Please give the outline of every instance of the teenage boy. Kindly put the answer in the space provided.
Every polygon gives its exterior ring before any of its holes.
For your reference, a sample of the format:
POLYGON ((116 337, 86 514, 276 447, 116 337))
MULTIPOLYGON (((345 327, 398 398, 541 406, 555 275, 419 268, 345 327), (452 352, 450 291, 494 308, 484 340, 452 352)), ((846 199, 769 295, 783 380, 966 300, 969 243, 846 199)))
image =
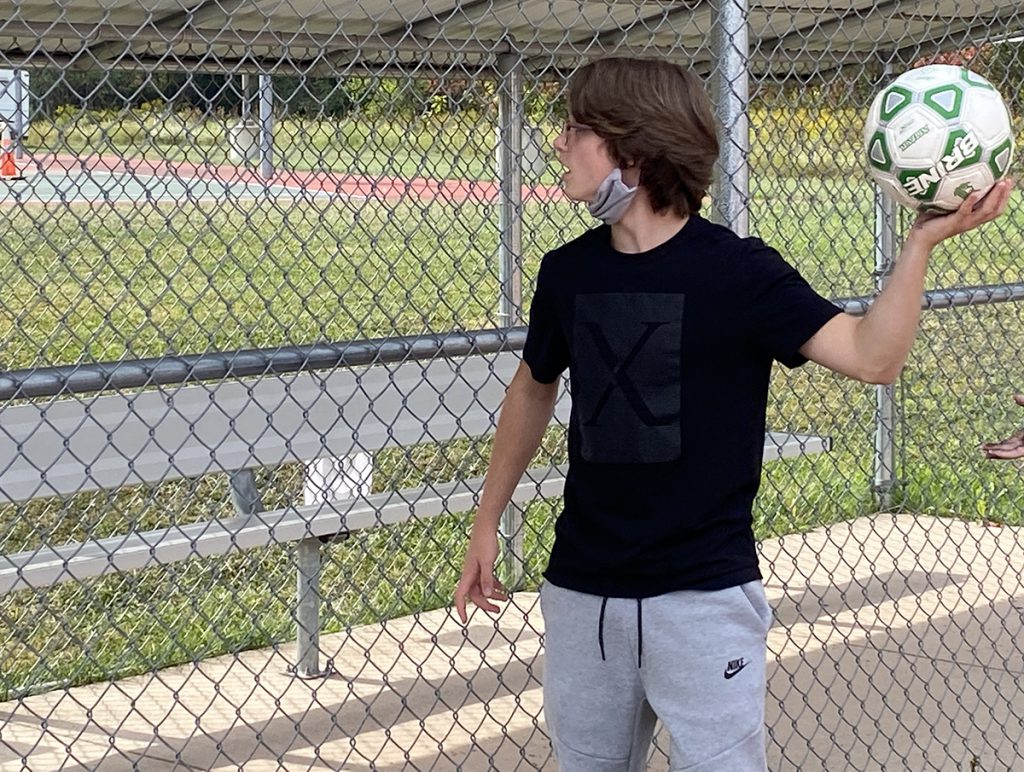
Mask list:
POLYGON ((465 623, 467 600, 491 613, 507 595, 494 576, 499 518, 550 420, 562 372, 571 371, 572 409, 568 433, 569 469, 541 599, 545 628, 544 704, 547 725, 561 772, 615 772, 644 769, 656 718, 671 733, 671 768, 705 772, 750 772, 766 768, 764 725, 766 638, 772 615, 763 590, 752 528, 752 504, 759 485, 770 373, 774 359, 791 368, 810 360, 865 383, 891 383, 900 372, 916 334, 928 255, 940 241, 997 217, 1006 207, 1012 184, 1002 182, 985 197, 973 193, 955 214, 917 219, 885 289, 862 319, 846 314, 814 291, 776 251, 755 238, 742 238, 698 215, 719 149, 711 106, 696 75, 661 60, 603 59, 587 65, 570 79, 569 120, 553 145, 564 168, 563 191, 606 223, 546 255, 540 267, 522 364, 507 391, 454 605, 465 623))

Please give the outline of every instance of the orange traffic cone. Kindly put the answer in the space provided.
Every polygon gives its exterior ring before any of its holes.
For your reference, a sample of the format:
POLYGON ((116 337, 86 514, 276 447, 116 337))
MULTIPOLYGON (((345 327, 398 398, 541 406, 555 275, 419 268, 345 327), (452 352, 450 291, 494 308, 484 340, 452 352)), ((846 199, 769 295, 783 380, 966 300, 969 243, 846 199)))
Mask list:
POLYGON ((2 137, 0 141, 0 179, 9 180, 20 180, 24 179, 17 166, 15 158, 14 144, 9 125, 5 124, 3 128, 2 137))

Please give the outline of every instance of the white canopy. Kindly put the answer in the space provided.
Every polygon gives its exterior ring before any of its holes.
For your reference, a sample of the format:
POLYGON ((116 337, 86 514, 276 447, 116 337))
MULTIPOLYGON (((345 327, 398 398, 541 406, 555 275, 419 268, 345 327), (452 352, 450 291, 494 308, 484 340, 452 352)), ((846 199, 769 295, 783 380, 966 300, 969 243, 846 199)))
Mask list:
MULTIPOLYGON (((234 68, 303 71, 315 73, 422 69, 424 76, 494 67, 498 54, 521 54, 532 68, 570 67, 581 59, 609 53, 673 56, 708 72, 714 60, 710 43, 714 24, 727 0, 472 0, 462 3, 449 0, 83 0, 1 0, 0 46, 9 66, 47 63, 86 68, 120 66, 230 70, 234 68)), ((887 59, 898 65, 940 50, 952 50, 1024 31, 1024 15, 1019 0, 882 0, 740 0, 747 4, 751 72, 781 77, 812 74, 887 59)))

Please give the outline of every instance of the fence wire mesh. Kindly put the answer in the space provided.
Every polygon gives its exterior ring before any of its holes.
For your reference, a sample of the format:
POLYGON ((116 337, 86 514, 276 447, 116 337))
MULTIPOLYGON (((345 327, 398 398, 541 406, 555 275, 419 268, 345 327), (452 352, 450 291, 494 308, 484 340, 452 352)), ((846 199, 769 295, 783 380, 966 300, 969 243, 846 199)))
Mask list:
MULTIPOLYGON (((925 61, 964 63, 987 76, 1022 115, 1024 13, 1012 2, 958 3, 506 2, 263 3, 165 0, 145 3, 0 3, 0 115, 7 125, 0 192, 0 765, 30 769, 554 769, 542 714, 543 630, 536 598, 565 478, 567 394, 503 521, 503 577, 517 592, 500 617, 458 626, 449 609, 501 402, 525 338, 522 326, 541 255, 591 224, 561 193, 550 145, 565 121, 565 80, 581 62, 605 54, 674 57, 709 79, 724 123, 722 166, 710 211, 776 246, 822 292, 859 313, 891 265, 884 229, 897 241, 910 220, 878 199, 863 169, 861 131, 869 102, 887 76, 925 61)), ((768 730, 771 769, 1011 769, 1022 765, 1021 516, 1024 493, 1017 467, 981 460, 976 447, 1022 422, 1008 396, 1021 385, 1021 207, 1015 201, 1005 218, 936 252, 928 278, 935 291, 910 363, 894 389, 863 387, 812 367, 774 374, 756 533, 776 622, 769 636, 768 730)), ((650 768, 667 769, 667 738, 657 737, 650 768)))

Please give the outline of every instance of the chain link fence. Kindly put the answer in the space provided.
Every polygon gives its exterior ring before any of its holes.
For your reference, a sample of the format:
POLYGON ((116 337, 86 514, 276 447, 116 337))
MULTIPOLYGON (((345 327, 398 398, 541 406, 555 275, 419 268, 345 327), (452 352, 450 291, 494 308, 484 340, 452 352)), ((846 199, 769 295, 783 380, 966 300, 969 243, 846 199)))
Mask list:
MULTIPOLYGON (((999 0, 965 8, 947 3, 526 2, 289 4, 164 0, 146 3, 0 3, 0 111, 6 124, 0 192, 0 763, 13 769, 554 769, 540 699, 544 636, 536 599, 565 475, 568 395, 502 522, 502 576, 517 592, 500 617, 459 626, 448 611, 502 398, 525 338, 524 315, 541 255, 591 224, 561 193, 550 147, 565 118, 564 83, 576 65, 604 53, 675 57, 708 78, 723 126, 723 153, 708 215, 773 244, 824 294, 860 314, 884 280, 909 219, 876 194, 863 170, 860 133, 869 100, 891 74, 936 57, 978 69, 1024 114, 1024 11, 999 0)), ((816 366, 774 375, 756 529, 776 624, 769 635, 769 742, 772 769, 1016 769, 1024 724, 1020 515, 1024 498, 1018 467, 981 460, 978 443, 1007 435, 1021 420, 1008 396, 1022 385, 1019 350, 1024 330, 1020 206, 1015 200, 1005 218, 935 253, 921 336, 898 384, 877 389, 837 379, 816 366)), ((658 738, 650 767, 666 769, 665 740, 658 738)))

